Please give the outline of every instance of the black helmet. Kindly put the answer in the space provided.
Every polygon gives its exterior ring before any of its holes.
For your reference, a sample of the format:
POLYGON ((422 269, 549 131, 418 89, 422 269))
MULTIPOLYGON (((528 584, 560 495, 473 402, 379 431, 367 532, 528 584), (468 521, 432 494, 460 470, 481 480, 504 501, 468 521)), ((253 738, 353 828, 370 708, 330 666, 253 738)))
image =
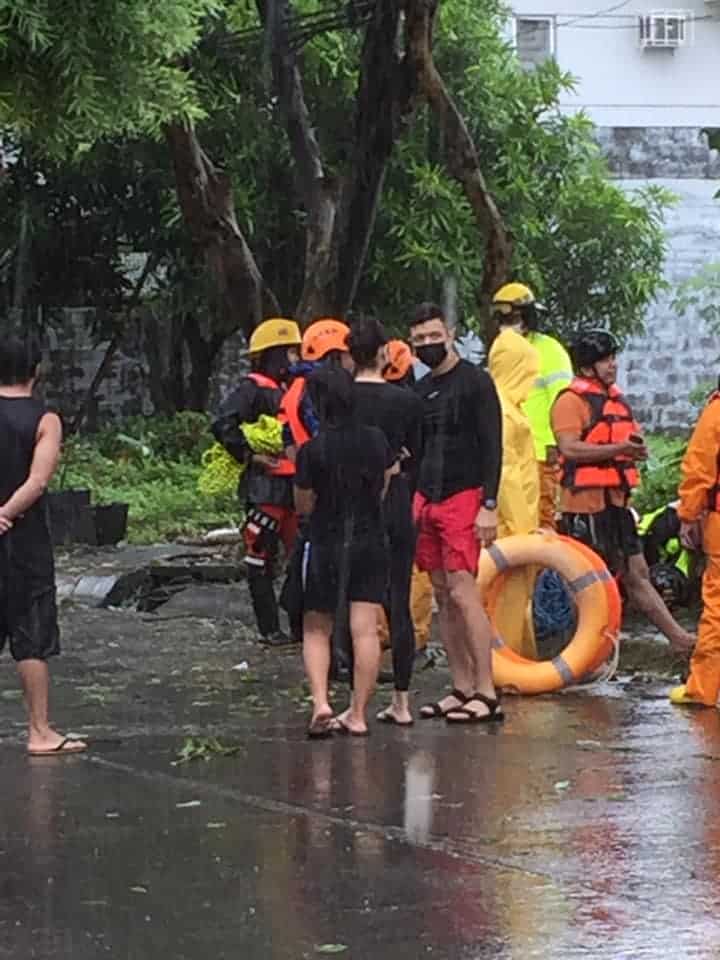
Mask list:
POLYGON ((649 570, 650 579, 653 586, 663 599, 668 607, 672 609, 681 606, 685 606, 689 603, 690 595, 690 586, 687 576, 675 566, 667 563, 660 562, 651 566, 649 570))
POLYGON ((572 347, 572 355, 574 363, 577 369, 593 367, 598 362, 616 354, 619 350, 619 343, 613 334, 606 330, 595 329, 582 333, 572 347))

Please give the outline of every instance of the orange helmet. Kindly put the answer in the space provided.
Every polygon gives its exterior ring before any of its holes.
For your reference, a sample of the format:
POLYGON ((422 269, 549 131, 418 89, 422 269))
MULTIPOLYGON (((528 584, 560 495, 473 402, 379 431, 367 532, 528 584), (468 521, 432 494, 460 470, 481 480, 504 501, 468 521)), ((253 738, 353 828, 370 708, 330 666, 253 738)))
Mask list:
POLYGON ((414 358, 408 344, 401 340, 390 340, 386 345, 387 364, 383 372, 384 378, 388 381, 397 381, 403 379, 407 374, 411 368, 414 362, 414 358))
POLYGON ((302 343, 302 359, 308 361, 314 361, 322 359, 328 353, 335 350, 349 352, 347 340, 350 330, 348 326, 342 322, 331 318, 323 318, 312 323, 303 334, 302 343))

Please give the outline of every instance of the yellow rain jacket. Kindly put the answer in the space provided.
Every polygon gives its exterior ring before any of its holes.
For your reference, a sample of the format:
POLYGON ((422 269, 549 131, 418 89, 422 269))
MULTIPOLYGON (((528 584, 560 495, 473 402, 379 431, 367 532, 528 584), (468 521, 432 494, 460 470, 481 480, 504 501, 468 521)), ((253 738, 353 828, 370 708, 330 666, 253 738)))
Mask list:
POLYGON ((524 410, 531 424, 535 445, 535 459, 540 462, 545 462, 547 458, 547 447, 554 447, 556 442, 551 426, 550 411, 558 394, 568 387, 573 378, 573 370, 570 358, 566 350, 558 340, 545 334, 530 332, 527 337, 528 342, 537 352, 539 359, 539 367, 535 381, 524 402, 524 410))
MULTIPOLYGON (((505 329, 496 338, 489 355, 489 371, 495 383, 501 403, 503 422, 503 463, 498 502, 498 537, 530 533, 538 528, 540 487, 532 428, 522 406, 537 379, 539 364, 537 352, 526 339, 512 329, 505 329)), ((508 577, 497 607, 495 626, 505 643, 523 656, 536 658, 531 604, 537 570, 530 568, 514 570, 508 577)))

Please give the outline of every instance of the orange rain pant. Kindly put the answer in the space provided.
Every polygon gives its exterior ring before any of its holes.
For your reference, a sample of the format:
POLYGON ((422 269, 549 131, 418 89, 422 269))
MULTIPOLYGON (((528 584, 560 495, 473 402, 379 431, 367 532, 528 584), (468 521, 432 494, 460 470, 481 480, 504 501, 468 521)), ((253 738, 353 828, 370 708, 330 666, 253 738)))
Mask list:
POLYGON ((690 675, 686 685, 687 693, 691 698, 708 706, 715 707, 720 689, 720 513, 714 510, 706 513, 711 494, 718 480, 720 421, 720 399, 714 398, 706 407, 699 419, 687 448, 682 467, 683 480, 680 486, 680 501, 678 512, 681 520, 691 522, 705 516, 703 527, 703 544, 707 562, 702 589, 703 610, 698 629, 698 640, 690 663, 690 675))
MULTIPOLYGON (((425 649, 430 639, 432 615, 433 592, 429 574, 421 571, 414 565, 412 574, 410 600, 411 615, 415 633, 416 651, 425 649)), ((388 649, 390 645, 389 630, 387 621, 384 611, 380 609, 378 628, 382 649, 388 649)))
POLYGON ((540 482, 539 527, 555 530, 556 526, 556 517, 558 506, 558 468, 556 464, 538 461, 538 466, 540 482))
MULTIPOLYGON (((709 706, 715 706, 720 692, 720 542, 714 544, 716 552, 707 554, 706 560, 707 564, 703 578, 702 591, 703 609, 698 629, 698 639, 691 661, 690 675, 687 682, 687 692, 689 696, 709 706)), ((706 551, 711 546, 706 530, 706 551)))

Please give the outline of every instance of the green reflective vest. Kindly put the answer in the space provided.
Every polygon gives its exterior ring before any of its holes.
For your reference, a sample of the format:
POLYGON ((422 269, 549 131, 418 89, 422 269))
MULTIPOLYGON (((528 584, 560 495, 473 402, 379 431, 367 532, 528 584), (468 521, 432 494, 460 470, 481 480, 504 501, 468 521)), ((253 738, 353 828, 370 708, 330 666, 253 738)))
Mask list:
POLYGON ((547 460, 547 447, 555 446, 556 442, 552 429, 550 415, 552 406, 559 393, 568 387, 573 378, 572 363, 566 350, 559 341, 548 335, 532 332, 527 335, 527 340, 537 351, 540 361, 539 374, 532 391, 523 407, 524 411, 530 422, 534 439, 537 461, 547 460))

